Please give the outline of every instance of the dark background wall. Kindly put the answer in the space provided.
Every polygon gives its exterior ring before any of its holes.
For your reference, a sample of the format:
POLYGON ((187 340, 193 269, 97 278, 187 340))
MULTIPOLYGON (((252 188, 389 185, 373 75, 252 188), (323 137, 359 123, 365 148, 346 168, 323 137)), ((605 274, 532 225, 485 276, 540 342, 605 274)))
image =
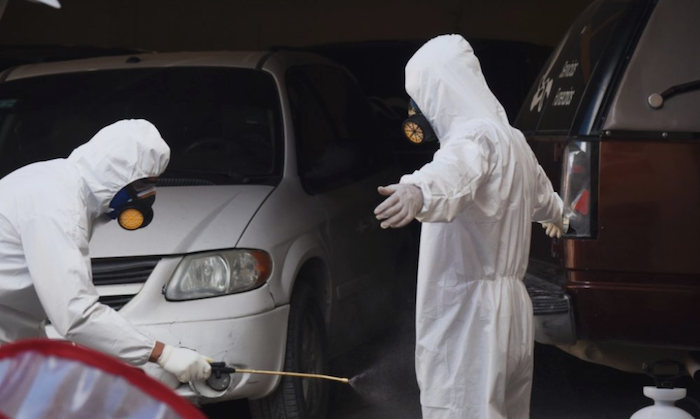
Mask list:
POLYGON ((59 10, 22 0, 10 0, 0 24, 0 45, 36 44, 91 45, 107 47, 123 47, 162 51, 184 50, 253 49, 266 49, 272 46, 305 46, 322 43, 395 39, 422 39, 444 33, 460 33, 468 38, 487 38, 525 41, 543 45, 554 45, 574 18, 591 0, 332 0, 61 0, 62 6, 59 10))

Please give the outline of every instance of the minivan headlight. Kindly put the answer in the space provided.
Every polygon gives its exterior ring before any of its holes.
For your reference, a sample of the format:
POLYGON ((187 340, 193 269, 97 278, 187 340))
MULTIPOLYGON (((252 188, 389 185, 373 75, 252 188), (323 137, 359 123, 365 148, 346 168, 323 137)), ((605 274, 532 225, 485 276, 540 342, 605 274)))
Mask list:
POLYGON ((248 291, 263 285, 270 275, 272 264, 270 256, 266 252, 259 250, 238 250, 234 250, 187 255, 183 258, 166 288, 165 293, 166 299, 178 301, 225 295, 248 291))

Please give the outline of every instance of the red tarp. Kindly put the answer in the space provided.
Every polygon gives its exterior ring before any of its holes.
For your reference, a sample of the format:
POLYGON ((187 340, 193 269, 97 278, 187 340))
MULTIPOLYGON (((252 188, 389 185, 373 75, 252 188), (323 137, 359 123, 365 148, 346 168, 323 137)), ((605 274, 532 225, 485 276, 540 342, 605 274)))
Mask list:
POLYGON ((43 339, 22 341, 0 347, 0 419, 24 418, 29 419, 77 418, 164 419, 206 419, 205 415, 186 400, 177 395, 170 389, 146 375, 143 371, 104 354, 63 341, 43 339))

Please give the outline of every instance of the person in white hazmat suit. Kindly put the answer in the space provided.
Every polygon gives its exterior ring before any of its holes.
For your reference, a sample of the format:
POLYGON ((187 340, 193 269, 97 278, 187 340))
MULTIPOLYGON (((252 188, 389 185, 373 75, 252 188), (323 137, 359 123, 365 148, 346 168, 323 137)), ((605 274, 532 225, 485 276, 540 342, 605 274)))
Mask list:
POLYGON ((17 169, 0 180, 0 307, 0 344, 30 338, 46 338, 45 321, 47 317, 58 332, 68 340, 112 355, 135 366, 154 361, 183 382, 206 379, 211 373, 209 359, 189 349, 175 347, 158 342, 138 330, 116 311, 98 302, 98 294, 92 283, 88 244, 95 225, 119 214, 145 215, 146 221, 130 227, 120 224, 129 230, 147 225, 150 206, 155 198, 155 178, 165 170, 170 158, 170 149, 154 125, 145 120, 122 120, 101 129, 91 140, 75 149, 68 158, 39 162, 17 169))
POLYGON ((460 35, 443 35, 430 40, 416 52, 406 65, 406 91, 429 124, 441 145, 433 160, 412 174, 403 176, 398 184, 378 188, 380 193, 388 197, 374 211, 383 228, 405 226, 415 218, 423 224, 420 238, 416 316, 416 370, 424 419, 463 419, 528 418, 532 382, 534 337, 532 304, 523 282, 528 260, 532 221, 543 222, 550 237, 560 236, 562 203, 520 132, 510 126, 503 108, 487 86, 478 61, 469 43, 460 35))

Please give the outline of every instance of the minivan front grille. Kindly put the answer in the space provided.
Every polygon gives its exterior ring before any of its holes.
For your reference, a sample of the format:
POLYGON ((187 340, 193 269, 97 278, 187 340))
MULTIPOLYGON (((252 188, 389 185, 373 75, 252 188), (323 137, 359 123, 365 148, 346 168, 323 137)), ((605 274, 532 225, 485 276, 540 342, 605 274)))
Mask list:
POLYGON ((145 257, 143 258, 126 258, 104 259, 92 259, 92 268, 93 282, 96 286, 105 285, 143 283, 147 280, 153 270, 160 260, 160 257, 145 257))
POLYGON ((121 309, 125 305, 135 296, 132 295, 119 295, 115 296, 103 296, 99 298, 99 302, 108 306, 117 311, 121 309))
MULTIPOLYGON (((92 266, 93 282, 95 286, 113 285, 145 283, 161 258, 159 257, 140 257, 137 258, 92 259, 92 266)), ((132 299, 135 295, 104 295, 99 298, 100 303, 107 305, 115 310, 119 310, 132 299)))

